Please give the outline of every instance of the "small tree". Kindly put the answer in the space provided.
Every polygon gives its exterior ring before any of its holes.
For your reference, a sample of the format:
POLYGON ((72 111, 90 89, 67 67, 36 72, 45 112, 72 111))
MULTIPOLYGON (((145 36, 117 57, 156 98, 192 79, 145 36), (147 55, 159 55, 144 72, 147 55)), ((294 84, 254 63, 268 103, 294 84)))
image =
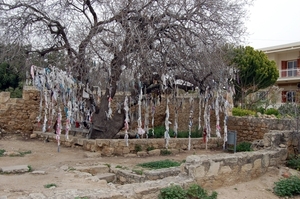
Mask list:
POLYGON ((279 76, 279 72, 274 61, 270 61, 266 55, 261 51, 255 50, 249 46, 244 47, 240 45, 240 47, 233 49, 233 54, 232 52, 230 59, 231 63, 235 65, 237 69, 237 77, 234 83, 236 91, 235 98, 235 104, 240 103, 244 106, 245 102, 245 97, 250 94, 262 89, 266 88, 274 84, 277 80, 279 76))

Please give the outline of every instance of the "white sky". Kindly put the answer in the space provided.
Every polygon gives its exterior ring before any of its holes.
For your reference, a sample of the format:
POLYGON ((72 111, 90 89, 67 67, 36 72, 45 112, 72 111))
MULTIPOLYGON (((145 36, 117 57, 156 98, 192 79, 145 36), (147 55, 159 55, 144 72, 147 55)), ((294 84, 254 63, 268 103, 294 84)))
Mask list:
POLYGON ((273 46, 290 43, 296 42, 300 42, 300 0, 255 0, 253 6, 249 8, 249 18, 246 23, 246 25, 249 35, 245 44, 251 46, 256 49, 273 46))

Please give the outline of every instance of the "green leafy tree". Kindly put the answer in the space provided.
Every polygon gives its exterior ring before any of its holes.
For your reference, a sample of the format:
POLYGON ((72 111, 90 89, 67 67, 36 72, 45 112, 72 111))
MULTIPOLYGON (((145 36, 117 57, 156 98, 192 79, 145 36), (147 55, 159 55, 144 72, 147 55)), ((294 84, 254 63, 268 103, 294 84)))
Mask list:
POLYGON ((11 97, 14 98, 21 98, 22 96, 22 88, 23 86, 22 79, 18 72, 11 67, 10 66, 8 63, 1 63, 0 66, 0 92, 3 91, 8 91, 11 93, 11 97))
POLYGON ((1 91, 8 89, 9 87, 16 88, 18 87, 19 82, 19 78, 18 74, 11 70, 10 65, 6 63, 1 63, 0 66, 0 90, 3 90, 1 91))
POLYGON ((237 77, 234 81, 236 91, 235 98, 235 103, 241 103, 243 106, 245 103, 245 97, 250 94, 262 89, 266 88, 274 84, 277 80, 279 76, 279 72, 274 61, 269 60, 267 56, 262 51, 256 50, 249 46, 244 47, 240 46, 235 48, 231 54, 232 57, 230 58, 231 64, 235 65, 237 69, 237 77))

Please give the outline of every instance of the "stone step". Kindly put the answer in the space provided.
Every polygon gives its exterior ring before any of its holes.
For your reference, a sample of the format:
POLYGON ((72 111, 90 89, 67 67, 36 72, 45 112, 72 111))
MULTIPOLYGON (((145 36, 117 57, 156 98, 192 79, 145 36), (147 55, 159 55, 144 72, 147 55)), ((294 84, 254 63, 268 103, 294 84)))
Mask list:
POLYGON ((141 174, 138 174, 132 170, 112 169, 112 172, 116 174, 116 179, 119 183, 123 184, 140 183, 153 180, 160 180, 166 178, 180 175, 181 171, 180 167, 172 167, 170 168, 166 168, 154 170, 146 170, 142 171, 144 169, 141 169, 141 174))
POLYGON ((100 179, 98 180, 106 180, 108 184, 110 182, 115 182, 116 180, 116 175, 112 173, 102 173, 104 174, 99 174, 95 175, 100 179))
POLYGON ((77 170, 77 171, 90 173, 90 174, 94 175, 106 173, 109 173, 109 169, 110 170, 108 166, 106 165, 96 165, 94 166, 77 166, 73 168, 77 170))
POLYGON ((0 167, 0 171, 4 173, 22 173, 29 172, 30 169, 29 169, 28 165, 14 165, 16 166, 12 166, 0 167))

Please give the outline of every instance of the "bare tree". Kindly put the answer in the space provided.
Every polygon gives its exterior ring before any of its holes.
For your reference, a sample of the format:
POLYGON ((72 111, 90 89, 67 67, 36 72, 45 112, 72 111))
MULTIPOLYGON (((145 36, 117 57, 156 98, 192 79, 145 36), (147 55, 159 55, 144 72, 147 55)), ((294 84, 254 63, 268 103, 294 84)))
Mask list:
POLYGON ((223 55, 221 48, 225 43, 239 43, 245 31, 243 24, 246 13, 245 6, 249 4, 250 0, 151 0, 57 0, 49 0, 45 1, 37 0, 0 0, 0 10, 2 39, 9 43, 18 43, 32 46, 31 52, 35 52, 43 56, 54 51, 64 51, 68 57, 67 70, 85 84, 99 74, 106 74, 105 81, 101 83, 106 86, 106 93, 102 96, 100 106, 97 106, 93 119, 94 121, 92 138, 111 138, 123 127, 124 113, 116 114, 109 120, 106 116, 109 100, 113 98, 117 90, 117 86, 124 73, 129 70, 133 81, 137 83, 150 77, 155 71, 159 76, 166 75, 174 79, 181 79, 189 82, 199 87, 203 92, 207 86, 213 87, 216 82, 225 87, 231 75, 226 64, 222 59, 223 55), (90 60, 94 60, 96 63, 91 70, 90 60), (96 72, 102 70, 106 72, 96 72))

